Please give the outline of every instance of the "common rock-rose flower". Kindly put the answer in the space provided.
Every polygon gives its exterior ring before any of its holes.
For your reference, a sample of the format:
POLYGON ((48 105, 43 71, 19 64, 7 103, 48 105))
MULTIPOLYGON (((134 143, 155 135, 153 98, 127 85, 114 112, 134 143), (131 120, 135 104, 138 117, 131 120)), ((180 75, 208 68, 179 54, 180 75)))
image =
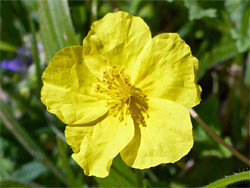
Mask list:
POLYGON ((112 161, 119 153, 126 164, 133 168, 144 169, 164 163, 173 163, 179 160, 189 152, 193 145, 192 126, 188 110, 199 103, 201 89, 196 83, 196 73, 198 69, 198 60, 192 56, 189 46, 175 33, 163 33, 152 38, 149 27, 141 18, 132 16, 125 12, 120 11, 116 13, 110 13, 100 20, 93 23, 89 32, 83 42, 83 46, 71 46, 59 51, 50 62, 42 77, 44 84, 41 93, 41 100, 47 107, 48 111, 54 114, 67 125, 65 132, 67 142, 73 149, 72 157, 83 169, 85 174, 103 177, 108 175, 112 161))

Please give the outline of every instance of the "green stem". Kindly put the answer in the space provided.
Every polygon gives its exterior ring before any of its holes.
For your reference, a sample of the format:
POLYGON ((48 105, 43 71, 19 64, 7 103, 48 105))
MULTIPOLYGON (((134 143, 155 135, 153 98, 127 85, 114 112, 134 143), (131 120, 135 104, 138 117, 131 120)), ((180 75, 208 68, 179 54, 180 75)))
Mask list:
POLYGON ((77 187, 74 174, 70 166, 69 161, 67 154, 67 147, 66 147, 64 142, 58 137, 57 136, 57 141, 59 152, 62 162, 64 168, 66 172, 66 177, 68 181, 69 186, 72 187, 77 187))
POLYGON ((151 169, 148 169, 146 172, 150 179, 155 182, 159 181, 159 179, 154 173, 151 169))
POLYGON ((142 170, 138 169, 135 169, 136 178, 137 182, 137 187, 139 188, 143 188, 143 175, 142 170))
POLYGON ((56 136, 60 138, 65 144, 66 142, 66 140, 64 134, 54 125, 53 124, 48 122, 48 125, 53 132, 54 132, 56 136))
POLYGON ((233 155, 243 162, 249 166, 250 166, 250 161, 236 150, 229 145, 219 136, 211 129, 209 127, 199 116, 193 109, 189 109, 190 115, 205 129, 207 133, 211 136, 219 143, 229 150, 233 155))

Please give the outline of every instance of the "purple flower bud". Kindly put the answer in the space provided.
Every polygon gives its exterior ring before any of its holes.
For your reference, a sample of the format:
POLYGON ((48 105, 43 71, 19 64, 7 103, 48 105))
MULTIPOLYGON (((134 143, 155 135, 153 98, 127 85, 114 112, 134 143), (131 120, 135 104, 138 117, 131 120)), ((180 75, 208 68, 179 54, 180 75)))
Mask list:
POLYGON ((0 62, 0 68, 12 71, 13 72, 21 72, 25 70, 26 66, 25 62, 21 59, 20 58, 16 58, 12 60, 7 60, 5 59, 1 61, 0 62))

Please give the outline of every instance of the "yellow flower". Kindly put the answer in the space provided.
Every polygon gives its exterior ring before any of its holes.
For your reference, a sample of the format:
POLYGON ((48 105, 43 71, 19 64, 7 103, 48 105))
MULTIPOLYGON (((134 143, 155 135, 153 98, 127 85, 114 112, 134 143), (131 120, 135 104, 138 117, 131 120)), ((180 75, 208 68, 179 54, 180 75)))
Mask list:
POLYGON ((143 169, 155 166, 164 163, 175 163, 189 152, 193 145, 192 126, 188 110, 199 103, 201 90, 197 83, 196 73, 198 69, 198 60, 192 56, 189 46, 175 33, 163 33, 152 38, 149 27, 141 18, 132 16, 125 12, 120 11, 116 13, 110 13, 100 20, 93 23, 89 32, 83 42, 83 46, 75 46, 67 47, 57 53, 50 62, 42 78, 44 84, 41 93, 41 100, 47 107, 48 111, 54 114, 67 125, 65 132, 67 143, 72 146, 73 152, 72 158, 83 168, 85 174, 101 177, 105 177, 109 174, 109 170, 113 160, 119 153, 126 164, 134 168, 143 169))

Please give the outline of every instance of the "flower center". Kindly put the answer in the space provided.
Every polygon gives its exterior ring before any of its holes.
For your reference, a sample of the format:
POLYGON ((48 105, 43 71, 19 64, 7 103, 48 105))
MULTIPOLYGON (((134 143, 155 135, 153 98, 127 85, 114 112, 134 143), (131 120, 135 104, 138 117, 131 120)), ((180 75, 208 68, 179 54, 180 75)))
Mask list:
POLYGON ((140 124, 146 126, 144 118, 144 114, 148 114, 146 112, 148 108, 146 95, 144 95, 140 89, 135 87, 131 85, 130 76, 126 74, 124 69, 120 69, 115 66, 111 66, 113 67, 107 71, 103 71, 103 80, 98 82, 96 90, 99 93, 105 94, 108 98, 107 99, 107 104, 110 108, 111 112, 113 113, 115 117, 119 114, 119 120, 122 121, 127 117, 130 113, 135 123, 140 124))

